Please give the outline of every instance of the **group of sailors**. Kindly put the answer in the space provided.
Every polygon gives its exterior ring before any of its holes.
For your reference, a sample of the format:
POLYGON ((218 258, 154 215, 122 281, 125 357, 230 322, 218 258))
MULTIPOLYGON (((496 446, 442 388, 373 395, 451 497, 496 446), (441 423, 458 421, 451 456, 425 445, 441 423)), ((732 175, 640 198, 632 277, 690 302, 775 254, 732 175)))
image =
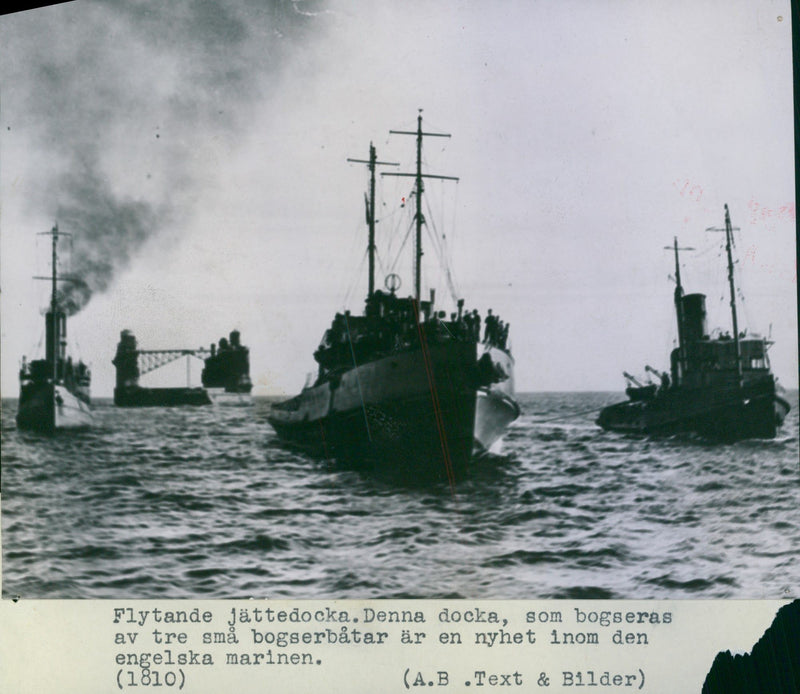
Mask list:
POLYGON ((484 343, 504 349, 506 349, 509 331, 509 324, 500 319, 499 316, 492 313, 492 309, 489 308, 485 320, 485 326, 484 343))
POLYGON ((481 343, 481 329, 483 325, 483 345, 506 349, 508 344, 509 324, 502 321, 490 308, 483 320, 477 310, 464 310, 463 300, 459 300, 457 312, 451 313, 448 322, 445 311, 432 311, 433 302, 420 302, 418 313, 413 298, 400 298, 395 295, 378 290, 367 300, 366 316, 354 316, 348 311, 337 313, 330 327, 326 332, 315 356, 320 365, 328 369, 337 366, 352 366, 353 357, 360 361, 383 352, 387 353, 419 344, 421 334, 426 340, 435 341, 451 339, 481 343))
MULTIPOLYGON (((452 329, 452 334, 457 338, 477 342, 481 342, 481 323, 484 323, 483 340, 484 345, 506 349, 508 341, 509 324, 504 322, 489 309, 482 322, 479 312, 475 310, 458 313, 450 313, 450 323, 446 325, 448 330, 452 329)), ((443 318, 443 311, 438 316, 443 318)))

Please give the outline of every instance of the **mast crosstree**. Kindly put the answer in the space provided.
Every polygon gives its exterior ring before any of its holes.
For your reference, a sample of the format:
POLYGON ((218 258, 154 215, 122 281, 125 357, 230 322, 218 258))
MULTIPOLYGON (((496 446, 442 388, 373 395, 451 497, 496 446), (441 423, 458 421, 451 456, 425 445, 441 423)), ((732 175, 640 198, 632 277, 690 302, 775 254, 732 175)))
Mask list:
POLYGON ((424 188, 423 183, 423 178, 429 178, 459 181, 458 177, 429 174, 423 174, 421 168, 422 142, 423 137, 451 137, 451 134, 423 132, 422 127, 422 108, 417 120, 417 131, 411 131, 389 130, 390 134, 416 135, 417 139, 416 166, 416 173, 382 172, 383 176, 392 176, 411 177, 415 178, 415 192, 416 204, 415 221, 416 225, 414 269, 415 279, 415 297, 418 305, 421 297, 421 276, 422 244, 421 231, 424 220, 421 208, 421 199, 424 188))
POLYGON ((708 232, 724 232, 726 235, 726 245, 730 299, 730 304, 733 336, 735 347, 735 355, 738 380, 741 388, 743 380, 742 358, 737 316, 735 296, 734 267, 732 256, 733 236, 733 231, 740 231, 739 227, 732 227, 729 212, 728 205, 724 204, 725 216, 725 228, 710 227, 705 230, 708 232))
POLYGON ((377 161, 377 156, 375 148, 371 141, 370 146, 369 160, 349 158, 346 161, 357 163, 363 163, 367 164, 370 172, 370 194, 367 203, 366 215, 369 233, 368 247, 369 263, 369 273, 368 296, 371 299, 374 293, 375 252, 375 165, 399 166, 399 163, 377 161))

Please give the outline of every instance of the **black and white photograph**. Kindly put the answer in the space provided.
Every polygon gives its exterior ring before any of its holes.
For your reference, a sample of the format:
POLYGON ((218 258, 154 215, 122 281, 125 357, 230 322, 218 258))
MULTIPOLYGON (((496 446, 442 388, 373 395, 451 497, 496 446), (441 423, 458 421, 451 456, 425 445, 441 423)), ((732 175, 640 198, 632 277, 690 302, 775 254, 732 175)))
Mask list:
POLYGON ((4 599, 788 599, 800 597, 800 485, 796 222, 791 8, 775 0, 616 1, 79 0, 0 15, 0 229, 2 364, 2 595, 4 599))

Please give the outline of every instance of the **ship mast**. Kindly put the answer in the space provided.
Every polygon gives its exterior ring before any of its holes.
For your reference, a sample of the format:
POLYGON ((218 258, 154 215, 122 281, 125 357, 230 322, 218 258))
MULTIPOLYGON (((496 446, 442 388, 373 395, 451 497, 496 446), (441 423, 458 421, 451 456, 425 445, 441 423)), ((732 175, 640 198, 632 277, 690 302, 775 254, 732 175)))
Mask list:
POLYGON ((50 236, 52 240, 51 251, 51 273, 50 277, 36 276, 34 279, 51 281, 51 292, 49 318, 50 340, 47 349, 52 359, 52 370, 53 382, 58 381, 59 345, 61 339, 57 292, 57 282, 63 280, 57 276, 57 244, 60 236, 67 236, 71 234, 59 232, 57 222, 50 232, 42 232, 38 235, 50 236))
POLYGON ((57 312, 57 253, 58 231, 57 223, 52 230, 52 257, 51 262, 52 266, 51 271, 52 275, 51 294, 51 312, 52 329, 53 379, 54 385, 58 378, 58 360, 59 353, 58 349, 60 338, 58 328, 59 323, 57 312))
POLYGON ((683 291, 680 274, 679 254, 679 250, 695 250, 691 247, 679 248, 677 238, 675 235, 672 247, 666 246, 664 250, 674 250, 675 264, 675 274, 676 286, 674 296, 678 327, 679 359, 681 366, 681 373, 684 373, 686 369, 686 350, 684 329, 683 298, 683 291))
POLYGON ((374 293, 375 253, 375 165, 384 165, 399 166, 399 163, 385 162, 381 162, 377 161, 376 149, 370 141, 370 147, 369 160, 365 160, 349 158, 346 161, 367 164, 370 172, 370 192, 366 207, 366 214, 368 229, 369 281, 368 286, 368 299, 371 299, 374 293))
POLYGON ((741 350, 738 327, 735 296, 734 269, 732 257, 732 229, 728 206, 725 203, 725 220, 726 246, 728 266, 728 275, 730 295, 730 306, 731 310, 733 335, 735 346, 737 374, 740 387, 742 384, 742 367, 741 350))
POLYGON ((407 131, 389 130, 390 134, 396 134, 415 135, 417 139, 416 162, 416 174, 386 172, 381 175, 415 177, 415 190, 416 206, 415 221, 416 227, 414 264, 415 284, 415 297, 418 304, 421 296, 421 263, 423 254, 421 229, 425 221, 421 209, 422 194, 424 189, 423 184, 423 178, 432 178, 459 181, 457 177, 427 174, 423 174, 421 169, 422 147, 422 140, 423 136, 444 137, 450 138, 450 134, 422 132, 422 108, 417 119, 417 131, 407 131))
POLYGON ((741 348, 739 336, 737 316, 735 296, 734 267, 732 256, 733 236, 733 231, 739 228, 732 227, 729 212, 728 205, 724 204, 725 216, 725 229, 721 229, 712 227, 705 231, 724 231, 726 235, 726 247, 728 270, 728 278, 729 286, 733 336, 735 348, 735 355, 738 381, 741 388, 743 384, 743 376, 741 352, 741 348))
POLYGON ((42 232, 38 235, 50 236, 52 240, 51 261, 51 276, 35 276, 34 279, 41 280, 49 280, 51 284, 51 295, 49 317, 51 334, 47 349, 52 357, 53 378, 55 383, 58 378, 58 365, 62 356, 61 344, 66 335, 66 326, 64 315, 58 309, 57 283, 65 281, 75 281, 68 277, 58 277, 57 270, 57 247, 59 238, 65 236, 70 237, 71 233, 60 232, 56 223, 50 232, 42 232))

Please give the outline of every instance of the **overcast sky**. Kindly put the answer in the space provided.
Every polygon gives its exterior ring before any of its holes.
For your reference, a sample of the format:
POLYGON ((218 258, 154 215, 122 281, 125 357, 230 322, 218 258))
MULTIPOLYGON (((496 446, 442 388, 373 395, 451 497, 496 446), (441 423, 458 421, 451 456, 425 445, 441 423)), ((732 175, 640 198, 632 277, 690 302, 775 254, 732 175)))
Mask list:
MULTIPOLYGON (((93 395, 110 396, 114 380, 112 360, 121 329, 133 329, 143 349, 208 345, 236 327, 251 350, 251 373, 261 392, 293 394, 315 366, 311 355, 337 309, 361 312, 366 285, 364 204, 367 170, 346 157, 366 158, 372 140, 380 158, 413 167, 414 138, 388 134, 390 129, 413 129, 421 107, 426 129, 453 137, 425 139, 424 158, 432 173, 461 177, 459 182, 430 182, 425 286, 437 285, 437 299, 447 299, 433 247, 446 246, 458 296, 483 313, 490 307, 510 323, 518 390, 622 390, 622 370, 641 373, 646 363, 665 369, 676 332, 672 298, 672 238, 697 249, 681 256, 684 288, 708 294, 710 327, 729 328, 722 235, 703 231, 723 224, 726 202, 737 231, 737 275, 742 293, 740 325, 773 335, 772 368, 786 387, 797 387, 797 320, 790 3, 746 0, 663 2, 557 0, 484 2, 181 0, 79 1, 0 17, 0 115, 2 395, 16 397, 18 361, 40 344, 48 287, 30 277, 48 272, 46 231, 56 222, 74 237, 70 271, 86 281, 71 297, 70 341, 94 370, 93 395)), ((404 243, 411 178, 379 182, 380 279, 393 268, 403 275, 402 293, 411 292, 404 243)))

